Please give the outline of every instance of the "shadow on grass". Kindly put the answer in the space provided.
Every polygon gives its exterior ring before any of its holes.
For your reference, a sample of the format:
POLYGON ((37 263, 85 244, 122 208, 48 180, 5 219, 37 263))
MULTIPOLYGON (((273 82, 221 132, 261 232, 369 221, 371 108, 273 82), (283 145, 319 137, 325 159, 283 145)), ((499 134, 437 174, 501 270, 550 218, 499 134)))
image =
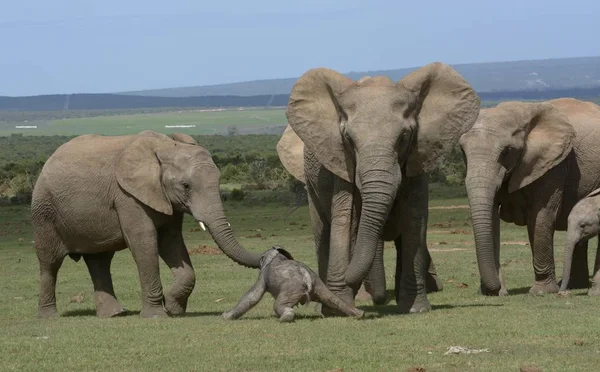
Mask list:
MULTIPOLYGON (((70 310, 65 312, 60 315, 63 317, 73 317, 96 316, 96 311, 93 309, 79 309, 77 310, 70 310)), ((170 318, 198 317, 211 316, 220 316, 223 312, 217 312, 214 311, 210 312, 188 312, 182 316, 175 316, 170 318)), ((140 314, 140 311, 131 311, 127 310, 122 313, 114 317, 118 317, 137 316, 140 314)))
MULTIPOLYGON (((96 316, 96 310, 94 309, 80 309, 76 310, 68 310, 61 314, 61 317, 71 317, 96 316)), ((131 311, 125 310, 125 311, 113 317, 123 317, 128 316, 135 315, 139 314, 139 311, 131 311)))
POLYGON ((528 287, 521 287, 517 288, 509 289, 508 290, 509 295, 516 295, 529 294, 529 291, 531 287, 527 286, 528 287))
MULTIPOLYGON (((399 314, 397 311, 397 305, 393 304, 394 305, 382 305, 378 306, 374 305, 359 306, 357 307, 370 314, 364 316, 366 319, 373 318, 378 318, 383 316, 394 315, 411 315, 409 314, 399 314)), ((432 311, 446 310, 453 309, 461 308, 482 307, 497 307, 504 306, 504 304, 465 304, 459 305, 444 304, 440 305, 432 305, 432 311)))

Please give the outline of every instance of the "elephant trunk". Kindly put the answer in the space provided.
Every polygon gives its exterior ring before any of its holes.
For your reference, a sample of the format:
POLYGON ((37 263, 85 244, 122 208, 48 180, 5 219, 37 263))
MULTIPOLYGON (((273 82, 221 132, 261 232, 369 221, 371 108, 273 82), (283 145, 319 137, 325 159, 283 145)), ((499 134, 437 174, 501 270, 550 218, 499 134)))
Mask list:
POLYGON ((570 230, 566 239, 564 253, 563 273, 560 291, 566 291, 568 287, 571 271, 573 256, 576 244, 578 243, 580 237, 574 232, 575 228, 570 230))
POLYGON ((238 264, 251 268, 260 268, 260 254, 250 252, 243 248, 236 239, 228 222, 225 216, 219 193, 217 192, 208 199, 212 201, 205 209, 195 211, 192 207, 192 214, 196 220, 207 227, 213 239, 220 249, 230 258, 238 264))
POLYGON ((494 219, 500 217, 494 212, 494 208, 498 208, 496 201, 496 196, 502 182, 504 171, 484 160, 479 159, 469 160, 469 164, 474 164, 467 169, 467 176, 465 181, 468 195, 476 248, 477 261, 481 280, 481 290, 483 295, 499 295, 501 285, 495 253, 495 248, 494 229, 494 219))
POLYGON ((346 273, 346 283, 352 288, 358 288, 372 266, 386 219, 394 203, 397 191, 401 181, 401 172, 397 155, 393 154, 382 154, 380 149, 378 155, 364 158, 359 162, 358 171, 360 182, 362 205, 360 221, 357 234, 356 247, 346 273))

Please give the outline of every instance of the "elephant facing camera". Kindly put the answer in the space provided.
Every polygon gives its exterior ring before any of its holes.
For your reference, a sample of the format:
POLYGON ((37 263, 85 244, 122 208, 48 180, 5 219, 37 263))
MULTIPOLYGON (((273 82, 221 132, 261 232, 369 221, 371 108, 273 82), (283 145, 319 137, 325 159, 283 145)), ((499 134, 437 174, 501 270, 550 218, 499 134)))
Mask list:
POLYGON ((360 318, 364 317, 364 312, 350 305, 330 291, 314 271, 304 264, 294 260, 291 254, 286 250, 277 245, 263 253, 260 259, 260 271, 258 279, 251 289, 244 295, 233 309, 222 314, 224 319, 237 319, 247 312, 261 300, 265 292, 269 292, 275 299, 274 310, 278 317, 280 322, 292 322, 295 316, 294 307, 299 304, 305 305, 312 301, 320 303, 337 310, 346 315, 360 318))

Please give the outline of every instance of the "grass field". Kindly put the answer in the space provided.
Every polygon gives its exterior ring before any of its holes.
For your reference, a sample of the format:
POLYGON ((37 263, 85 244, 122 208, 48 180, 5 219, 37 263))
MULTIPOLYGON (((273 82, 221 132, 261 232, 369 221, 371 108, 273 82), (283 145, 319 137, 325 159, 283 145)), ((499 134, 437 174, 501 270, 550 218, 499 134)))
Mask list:
POLYGON ((246 109, 240 110, 206 111, 196 110, 178 111, 161 113, 103 116, 49 121, 45 123, 7 123, 0 125, 0 135, 8 135, 12 133, 23 133, 29 135, 78 135, 91 133, 108 135, 129 134, 137 133, 147 129, 165 133, 179 132, 199 135, 226 134, 229 126, 235 125, 239 130, 250 129, 257 129, 274 126, 284 126, 287 122, 283 109, 246 109), (38 129, 16 129, 15 125, 37 125, 38 129), (195 125, 195 127, 187 128, 165 128, 166 125, 195 125))
MULTIPOLYGON (((600 348, 598 310, 600 299, 587 297, 584 290, 574 291, 570 299, 554 296, 532 297, 526 294, 533 280, 530 249, 526 244, 525 228, 502 225, 501 261, 511 296, 500 298, 483 297, 476 294, 479 280, 467 208, 452 207, 467 204, 465 199, 432 199, 428 243, 445 287, 442 292, 429 295, 434 311, 417 315, 394 314, 395 302, 377 308, 365 301, 357 304, 367 312, 365 320, 341 318, 321 319, 311 306, 299 308, 299 320, 292 324, 278 324, 272 313, 272 299, 268 297, 238 321, 223 321, 221 312, 230 309, 254 282, 257 272, 239 266, 209 247, 215 246, 207 233, 193 229, 193 221, 187 219, 184 234, 197 274, 197 284, 190 301, 186 318, 142 319, 135 314, 140 310, 139 283, 135 266, 129 251, 117 252, 112 269, 117 297, 134 314, 114 319, 95 318, 91 283, 84 262, 76 263, 67 258, 59 274, 57 293, 60 319, 40 320, 36 318, 38 275, 37 261, 34 253, 27 207, 0 207, 0 370, 31 371, 69 370, 220 371, 407 371, 502 371, 518 371, 520 367, 537 367, 545 371, 596 371, 600 362, 600 348), (449 346, 462 346, 475 349, 490 349, 487 353, 464 355, 443 355, 449 346)), ((249 206, 227 202, 225 208, 240 243, 254 251, 263 251, 276 243, 285 246, 299 259, 316 269, 316 263, 306 207, 299 208, 286 222, 282 220, 287 206, 249 206)), ((387 243, 385 256, 387 282, 392 285, 395 250, 387 243)), ((557 271, 561 270, 563 233, 557 233, 556 245, 557 271)), ((167 289, 173 280, 166 266, 161 265, 163 284, 167 289)), ((594 252, 595 239, 589 254, 594 252)))

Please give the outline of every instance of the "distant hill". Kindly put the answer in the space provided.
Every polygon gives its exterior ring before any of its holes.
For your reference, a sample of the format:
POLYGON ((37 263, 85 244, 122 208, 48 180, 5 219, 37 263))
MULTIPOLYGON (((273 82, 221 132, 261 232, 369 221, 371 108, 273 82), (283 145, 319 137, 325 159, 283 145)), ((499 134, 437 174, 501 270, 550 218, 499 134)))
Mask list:
MULTIPOLYGON (((201 108, 278 107, 287 106, 289 94, 250 96, 210 96, 188 97, 166 97, 136 96, 112 94, 74 94, 72 95, 54 95, 19 97, 0 97, 0 112, 44 111, 73 110, 113 110, 163 108, 201 108)), ((530 90, 487 92, 478 92, 480 99, 485 103, 510 100, 544 100, 562 97, 571 97, 583 99, 600 98, 600 85, 592 88, 581 88, 530 90)), ((0 122, 3 118, 0 114, 0 122)))
MULTIPOLYGON (((570 88, 587 88, 600 86, 600 57, 578 57, 571 58, 502 62, 459 64, 452 66, 479 92, 534 90, 563 89, 570 88)), ((226 84, 172 88, 126 92, 121 93, 126 95, 172 97, 215 96, 231 95, 236 96, 247 96, 281 94, 289 94, 297 78, 283 78, 281 79, 260 80, 226 84)), ((352 72, 345 74, 354 79, 366 76, 385 75, 396 81, 419 67, 401 69, 357 72, 352 72)))

